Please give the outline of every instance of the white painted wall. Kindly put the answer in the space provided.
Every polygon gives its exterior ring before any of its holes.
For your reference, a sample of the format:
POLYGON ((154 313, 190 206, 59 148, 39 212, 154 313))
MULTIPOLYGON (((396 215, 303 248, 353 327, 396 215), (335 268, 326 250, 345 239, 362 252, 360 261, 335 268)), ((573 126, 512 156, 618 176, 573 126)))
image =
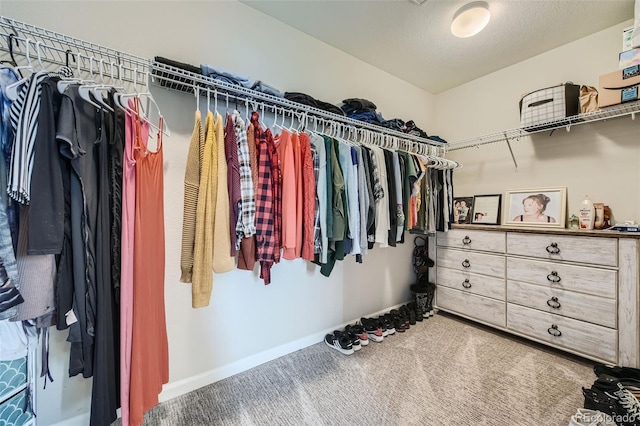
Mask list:
MULTIPOLYGON (((501 193, 508 189, 534 188, 564 186, 568 188, 568 214, 577 212, 581 200, 588 194, 593 202, 604 202, 612 208, 615 220, 640 219, 640 118, 633 121, 628 117, 571 127, 569 134, 564 130, 556 130, 552 136, 545 132, 526 137, 519 141, 512 141, 512 147, 520 169, 516 173, 506 142, 451 152, 448 156, 463 163, 465 167, 455 174, 456 196, 501 193)), ((519 113, 518 104, 521 94, 568 81, 598 87, 598 75, 617 70, 622 30, 632 24, 628 21, 470 82, 437 95, 435 131, 454 141, 519 127, 519 113)))
MULTIPOLYGON (((192 310, 190 285, 179 283, 179 264, 183 203, 183 176, 195 105, 191 96, 155 88, 154 93, 172 130, 172 137, 165 140, 166 291, 167 325, 170 348, 170 383, 165 389, 164 398, 246 368, 273 357, 320 340, 322 332, 346 322, 408 300, 408 285, 413 279, 410 264, 412 237, 407 235, 408 243, 395 249, 374 249, 360 266, 350 259, 338 264, 330 278, 321 277, 316 267, 301 260, 282 262, 273 268, 273 283, 267 287, 251 272, 237 271, 215 276, 211 305, 206 309, 192 310)), ((159 55, 195 64, 207 63, 261 79, 283 90, 304 92, 328 102, 337 103, 348 97, 363 97, 374 101, 385 118, 399 117, 413 120, 429 133, 434 112, 432 95, 235 1, 193 2, 42 2, 2 1, 0 12, 6 16, 145 57, 159 55)), ((55 382, 38 391, 39 424, 48 425, 87 413, 89 409, 90 380, 67 378, 68 350, 65 333, 53 331, 51 346, 51 367, 55 382)))

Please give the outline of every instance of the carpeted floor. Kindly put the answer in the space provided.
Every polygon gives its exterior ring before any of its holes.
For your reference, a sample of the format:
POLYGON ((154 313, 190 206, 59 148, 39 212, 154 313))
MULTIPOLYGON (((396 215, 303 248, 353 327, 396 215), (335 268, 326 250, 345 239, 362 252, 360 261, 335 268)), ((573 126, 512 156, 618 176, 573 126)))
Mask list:
POLYGON ((588 361, 546 348, 446 314, 439 314, 412 327, 407 332, 388 337, 381 343, 373 343, 351 356, 345 356, 329 348, 322 342, 203 388, 160 405, 147 414, 145 425, 395 425, 458 426, 476 425, 515 426, 567 426, 570 417, 583 402, 580 386, 589 386, 595 378, 588 361))

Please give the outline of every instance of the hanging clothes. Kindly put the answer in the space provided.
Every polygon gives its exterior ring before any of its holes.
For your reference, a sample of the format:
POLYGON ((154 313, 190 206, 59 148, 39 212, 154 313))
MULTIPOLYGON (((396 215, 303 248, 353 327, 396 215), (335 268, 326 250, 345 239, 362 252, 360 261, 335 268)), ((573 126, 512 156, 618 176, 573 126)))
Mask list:
POLYGON ((213 252, 213 270, 217 273, 225 273, 235 268, 235 259, 231 255, 230 214, 230 204, 228 186, 228 170, 225 153, 225 137, 222 117, 217 113, 214 125, 215 129, 215 146, 217 150, 217 190, 215 200, 213 252))
MULTIPOLYGON (((125 142, 123 168, 122 197, 122 237, 121 260, 120 309, 120 338, 121 342, 120 351, 121 370, 120 395, 123 426, 130 423, 132 368, 133 328, 134 308, 134 264, 135 242, 136 208, 136 160, 135 151, 138 144, 146 145, 149 134, 149 122, 138 120, 136 115, 125 115, 125 142)), ((134 102, 129 102, 129 108, 134 109, 134 102)))
POLYGON ((244 238, 249 238, 255 234, 255 203, 254 186, 252 176, 250 151, 245 128, 245 124, 237 110, 233 112, 234 129, 236 136, 239 168, 240 190, 241 197, 238 207, 238 216, 235 229, 236 235, 236 249, 240 250, 241 242, 244 238))
POLYGON ((303 170, 301 146, 301 142, 298 133, 293 133, 292 137, 292 141, 294 156, 294 161, 296 188, 295 200, 296 202, 296 216, 295 228, 296 230, 295 239, 294 258, 300 258, 302 253, 303 214, 303 181, 302 183, 303 176, 302 174, 303 170))
POLYGON ((274 221, 274 236, 273 259, 275 263, 279 263, 281 255, 282 239, 282 178, 278 153, 275 144, 271 131, 267 128, 265 131, 265 135, 269 157, 269 161, 271 169, 271 186, 273 195, 274 221))
POLYGON ((212 288, 214 252, 214 228, 218 170, 218 151, 216 147, 216 128, 214 124, 214 114, 208 111, 205 124, 206 130, 204 140, 199 189, 198 194, 196 216, 192 284, 192 304, 193 308, 205 307, 209 305, 212 288))
POLYGON ((258 175, 259 169, 258 160, 258 156, 256 148, 256 132, 253 124, 250 120, 247 127, 246 136, 249 153, 249 157, 251 170, 251 182, 253 190, 253 235, 242 239, 240 247, 240 252, 238 258, 238 269, 247 270, 253 270, 255 266, 256 258, 257 213, 258 201, 258 175))
POLYGON ((275 137, 276 147, 281 164, 282 182, 282 237, 283 259, 292 260, 296 258, 296 254, 295 249, 297 237, 297 211, 296 206, 297 186, 294 151, 292 137, 291 133, 284 128, 281 133, 275 137))
POLYGON ((310 261, 314 261, 314 229, 316 214, 316 194, 315 192, 316 182, 314 162, 311 148, 309 135, 302 133, 299 136, 300 143, 302 171, 301 175, 302 183, 302 231, 301 236, 302 242, 301 257, 306 260, 310 261))
MULTIPOLYGON (((156 151, 150 151, 147 146, 138 139, 134 152, 136 163, 136 214, 134 262, 134 284, 133 337, 130 403, 130 423, 134 425, 143 424, 144 412, 158 404, 158 394, 169 379, 169 366, 164 297, 165 261, 163 163, 162 133, 158 133, 156 151)), ((161 120, 159 128, 164 128, 161 120)))
POLYGON ((227 121, 225 131, 225 140, 224 144, 227 167, 227 187, 229 199, 229 224, 230 246, 230 256, 235 257, 237 253, 236 246, 237 237, 236 234, 236 229, 239 213, 239 205, 242 199, 240 185, 240 166, 238 156, 238 144, 233 117, 227 113, 227 121))
POLYGON ((194 258, 194 249, 196 237, 196 215, 198 203, 199 189, 201 177, 201 173, 204 151, 204 131, 202 125, 201 113, 198 109, 195 113, 194 127, 190 141, 184 180, 184 208, 181 255, 181 274, 180 281, 184 283, 188 283, 192 282, 192 278, 194 258))

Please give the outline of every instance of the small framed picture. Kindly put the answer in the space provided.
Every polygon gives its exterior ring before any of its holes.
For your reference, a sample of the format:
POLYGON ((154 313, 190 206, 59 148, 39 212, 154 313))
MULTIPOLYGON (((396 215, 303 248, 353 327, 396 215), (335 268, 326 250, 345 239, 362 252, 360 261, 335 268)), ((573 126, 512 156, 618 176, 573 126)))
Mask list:
POLYGON ((503 224, 507 225, 522 226, 531 226, 552 227, 565 228, 566 204, 566 187, 558 187, 556 188, 528 189, 522 190, 510 190, 506 191, 505 198, 506 213, 504 216, 503 224))
POLYGON ((471 223, 471 215, 473 204, 473 197, 454 197, 454 207, 453 211, 454 215, 454 223, 461 224, 467 224, 471 223))
POLYGON ((471 216, 471 223, 476 224, 500 224, 501 194, 492 194, 490 195, 475 195, 473 201, 473 208, 471 216))

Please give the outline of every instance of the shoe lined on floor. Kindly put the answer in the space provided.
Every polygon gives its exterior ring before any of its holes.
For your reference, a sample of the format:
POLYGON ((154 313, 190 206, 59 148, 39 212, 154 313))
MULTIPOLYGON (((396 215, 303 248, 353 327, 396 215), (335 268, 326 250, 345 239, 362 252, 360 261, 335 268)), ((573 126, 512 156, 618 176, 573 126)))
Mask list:
POLYGON ((386 314, 379 317, 379 321, 382 322, 383 326, 383 335, 385 338, 384 334, 385 328, 387 332, 387 335, 391 335, 395 334, 396 331, 392 321, 391 321, 389 316, 386 314))
POLYGON ((616 424, 613 420, 612 416, 602 412, 594 410, 578 408, 576 414, 571 417, 569 424, 569 426, 616 426, 616 424))
POLYGON ((373 320, 363 317, 360 322, 362 326, 363 326, 369 340, 378 343, 383 341, 384 339, 382 332, 382 329, 378 327, 377 323, 373 320))
POLYGON ((604 374, 620 379, 631 379, 640 380, 640 369, 629 367, 612 366, 601 364, 596 364, 594 367, 594 371, 595 375, 599 377, 604 374))
POLYGON ((338 331, 334 331, 334 335, 343 334, 345 334, 350 340, 354 351, 359 351, 362 347, 360 338, 353 331, 346 328, 345 328, 344 332, 338 331))
POLYGON ((593 388, 582 388, 584 399, 584 408, 592 410, 599 411, 611 416, 617 416, 622 410, 618 407, 617 400, 610 397, 603 392, 593 388))
MULTIPOLYGON (((592 390, 596 390, 601 392, 616 402, 617 406, 617 414, 623 416, 622 422, 616 418, 617 424, 632 425, 636 425, 640 424, 640 402, 629 390, 625 389, 618 379, 610 375, 603 374, 593 383, 592 390)), ((592 408, 585 406, 585 408, 592 408)))
POLYGON ((362 346, 367 346, 369 343, 368 335, 365 331, 363 326, 358 324, 354 324, 356 325, 347 325, 345 329, 345 331, 350 331, 356 334, 360 340, 361 347, 362 346))
POLYGON ((347 335, 343 333, 338 334, 340 335, 330 334, 326 335, 324 340, 327 346, 345 355, 350 355, 354 353, 351 341, 347 335))

